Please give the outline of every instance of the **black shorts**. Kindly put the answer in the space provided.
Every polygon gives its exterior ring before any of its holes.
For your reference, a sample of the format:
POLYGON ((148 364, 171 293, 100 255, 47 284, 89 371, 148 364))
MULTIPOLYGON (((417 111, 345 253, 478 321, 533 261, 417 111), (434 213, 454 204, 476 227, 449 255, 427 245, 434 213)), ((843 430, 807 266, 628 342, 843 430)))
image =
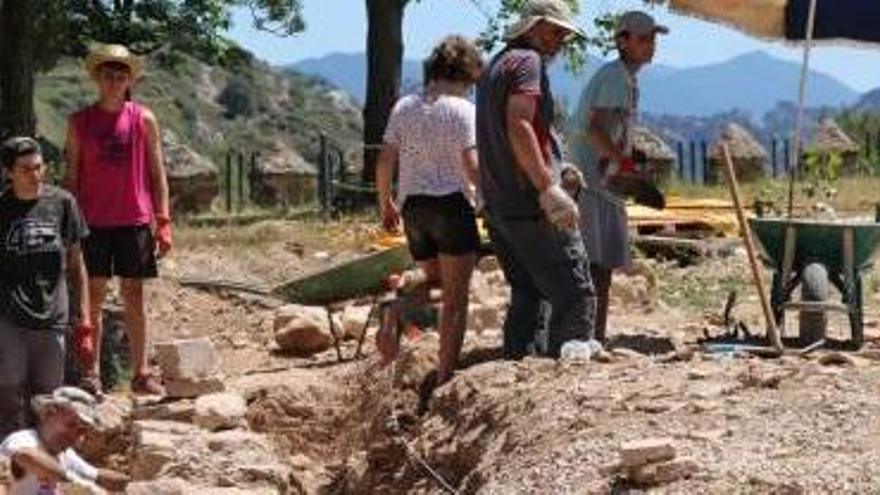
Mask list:
POLYGON ((476 252, 479 246, 479 239, 474 210, 461 192, 441 196, 414 195, 406 198, 402 212, 407 240, 411 254, 417 262, 435 258, 440 254, 458 256, 476 252))
POLYGON ((158 276, 154 241, 150 227, 146 225, 140 226, 106 227, 91 227, 89 236, 84 240, 83 249, 86 267, 90 277, 109 278, 115 276, 126 278, 139 279, 154 278, 158 276))

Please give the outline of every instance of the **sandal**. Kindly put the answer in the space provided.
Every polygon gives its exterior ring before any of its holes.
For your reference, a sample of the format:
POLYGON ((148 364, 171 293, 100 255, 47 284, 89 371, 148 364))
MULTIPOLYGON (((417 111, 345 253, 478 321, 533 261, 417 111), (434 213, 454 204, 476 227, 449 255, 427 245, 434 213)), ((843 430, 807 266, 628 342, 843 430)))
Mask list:
POLYGON ((161 381, 152 374, 147 373, 135 376, 131 382, 131 392, 137 395, 165 395, 165 390, 161 383, 161 381))

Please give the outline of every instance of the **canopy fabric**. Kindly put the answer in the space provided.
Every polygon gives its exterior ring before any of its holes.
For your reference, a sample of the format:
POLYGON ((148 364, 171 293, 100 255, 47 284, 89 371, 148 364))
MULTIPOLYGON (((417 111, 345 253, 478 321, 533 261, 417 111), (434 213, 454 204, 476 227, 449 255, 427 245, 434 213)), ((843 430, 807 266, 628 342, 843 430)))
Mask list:
POLYGON ((785 8, 788 0, 670 0, 669 4, 673 10, 686 14, 729 25, 753 35, 766 38, 781 38, 785 36, 785 8))
MULTIPOLYGON (((869 42, 880 43, 880 0, 818 0, 816 7, 816 18, 814 38, 818 40, 825 39, 845 39, 869 42)), ((786 38, 792 40, 801 40, 805 38, 805 27, 807 23, 809 4, 808 0, 789 0, 786 15, 786 38)))
MULTIPOLYGON (((786 39, 796 41, 806 38, 806 27, 810 1, 806 0, 668 0, 673 10, 733 26, 755 36, 767 38, 786 39)), ((880 0, 818 0, 817 5, 814 40, 842 39, 880 43, 880 0)))

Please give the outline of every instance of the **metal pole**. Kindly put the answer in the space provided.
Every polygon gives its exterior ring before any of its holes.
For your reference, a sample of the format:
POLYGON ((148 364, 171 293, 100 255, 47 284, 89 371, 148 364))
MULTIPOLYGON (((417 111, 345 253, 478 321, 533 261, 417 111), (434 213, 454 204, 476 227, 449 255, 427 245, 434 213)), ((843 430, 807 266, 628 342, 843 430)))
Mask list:
POLYGON ((790 171, 788 202, 788 217, 791 218, 793 213, 794 191, 794 184, 797 178, 800 158, 801 140, 801 133, 803 125, 804 108, 806 101, 806 95, 807 83, 810 61, 810 55, 813 42, 815 23, 817 0, 810 0, 809 12, 806 31, 806 40, 803 56, 803 61, 801 71, 798 107, 794 139, 794 146, 795 154, 792 158, 792 167, 790 171))
POLYGON ((771 146, 772 152, 771 151, 772 176, 773 179, 777 178, 778 170, 777 165, 777 140, 774 136, 771 140, 771 146))
POLYGON ((244 202, 244 179, 245 159, 244 152, 239 152, 238 157, 238 182, 237 186, 238 194, 238 209, 240 212, 243 208, 244 202))
POLYGON ((257 161, 259 157, 259 151, 254 151, 251 155, 250 164, 247 176, 248 180, 247 186, 247 199, 249 204, 253 199, 253 189, 254 179, 257 168, 257 161))
POLYGON ((329 166, 328 162, 327 141, 326 136, 322 133, 319 137, 320 148, 318 178, 318 198, 321 211, 325 214, 328 212, 328 188, 326 171, 329 166))
POLYGON ((701 141, 701 156, 703 171, 703 184, 710 184, 714 183, 712 176, 712 171, 708 164, 708 149, 706 141, 701 141))
POLYGON ((691 173, 690 177, 692 182, 696 183, 697 178, 696 173, 696 142, 692 140, 689 143, 690 158, 691 162, 690 163, 691 173))
POLYGON ((685 173, 685 164, 684 147, 683 142, 679 141, 677 144, 678 166, 679 179, 684 179, 685 173))
POLYGON ((790 167, 791 163, 790 156, 790 140, 786 139, 783 143, 783 162, 785 169, 786 173, 790 173, 790 167))
POLYGON ((233 151, 227 149, 226 160, 226 185, 225 185, 227 212, 230 213, 232 212, 232 170, 233 166, 232 155, 233 151))

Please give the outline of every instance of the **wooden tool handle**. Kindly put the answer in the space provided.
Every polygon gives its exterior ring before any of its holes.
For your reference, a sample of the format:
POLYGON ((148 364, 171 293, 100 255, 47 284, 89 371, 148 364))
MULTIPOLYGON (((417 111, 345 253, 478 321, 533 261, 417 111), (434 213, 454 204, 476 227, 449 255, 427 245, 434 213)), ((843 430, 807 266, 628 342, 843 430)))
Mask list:
POLYGON ((722 144, 722 151, 725 164, 725 169, 740 228, 743 241, 745 245, 755 285, 757 289, 766 323, 767 332, 771 345, 782 353, 783 345, 772 313, 768 296, 765 289, 763 274, 756 255, 751 230, 747 222, 744 210, 741 203, 739 189, 735 171, 727 144, 722 144))

